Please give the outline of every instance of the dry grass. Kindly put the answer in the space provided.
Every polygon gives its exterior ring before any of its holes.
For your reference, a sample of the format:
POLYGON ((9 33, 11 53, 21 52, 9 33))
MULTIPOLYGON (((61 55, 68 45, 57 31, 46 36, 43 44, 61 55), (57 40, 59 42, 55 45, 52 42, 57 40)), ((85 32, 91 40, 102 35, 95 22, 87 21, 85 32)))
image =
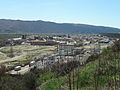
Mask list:
POLYGON ((13 54, 16 56, 12 58, 9 58, 8 56, 10 53, 10 47, 5 47, 0 50, 1 54, 0 55, 0 63, 5 61, 5 63, 9 63, 8 62, 11 64, 22 62, 25 62, 23 61, 27 59, 25 58, 29 58, 27 57, 34 59, 32 58, 39 57, 43 57, 41 56, 46 55, 52 53, 53 53, 53 51, 57 48, 53 46, 39 46, 25 45, 15 45, 17 46, 13 46, 13 54), (15 63, 12 63, 13 62, 15 63))

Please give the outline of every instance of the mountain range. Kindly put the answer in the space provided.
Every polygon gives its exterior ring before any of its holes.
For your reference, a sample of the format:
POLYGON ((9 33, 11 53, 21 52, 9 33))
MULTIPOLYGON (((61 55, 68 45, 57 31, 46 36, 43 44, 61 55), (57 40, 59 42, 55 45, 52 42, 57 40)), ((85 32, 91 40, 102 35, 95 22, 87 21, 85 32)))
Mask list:
POLYGON ((90 34, 105 33, 119 33, 120 31, 120 29, 111 27, 99 26, 89 25, 85 24, 81 24, 67 23, 59 23, 44 21, 40 20, 36 21, 30 21, 16 20, 4 19, 0 19, 0 33, 63 33, 78 34, 78 33, 85 34, 90 34))

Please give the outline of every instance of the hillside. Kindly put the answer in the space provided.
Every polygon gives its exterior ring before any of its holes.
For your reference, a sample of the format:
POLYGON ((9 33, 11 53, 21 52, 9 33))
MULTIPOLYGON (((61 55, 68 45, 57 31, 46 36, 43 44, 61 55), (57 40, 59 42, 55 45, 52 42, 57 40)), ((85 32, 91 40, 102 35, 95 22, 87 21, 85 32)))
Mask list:
POLYGON ((39 20, 37 21, 28 21, 16 20, 0 19, 0 33, 74 33, 74 34, 78 33, 76 34, 81 33, 116 33, 120 32, 120 29, 116 28, 108 27, 100 26, 96 26, 83 24, 79 24, 65 23, 60 23, 48 22, 39 20))
POLYGON ((7 70, 6 66, 0 65, 0 90, 120 90, 120 41, 117 41, 113 46, 111 49, 104 49, 102 53, 96 54, 94 54, 88 58, 87 62, 83 65, 79 65, 81 64, 77 61, 76 60, 71 62, 60 64, 61 63, 56 63, 56 65, 48 66, 43 69, 37 69, 35 68, 30 71, 32 72, 29 72, 23 75, 17 75, 13 76, 5 73, 7 70))

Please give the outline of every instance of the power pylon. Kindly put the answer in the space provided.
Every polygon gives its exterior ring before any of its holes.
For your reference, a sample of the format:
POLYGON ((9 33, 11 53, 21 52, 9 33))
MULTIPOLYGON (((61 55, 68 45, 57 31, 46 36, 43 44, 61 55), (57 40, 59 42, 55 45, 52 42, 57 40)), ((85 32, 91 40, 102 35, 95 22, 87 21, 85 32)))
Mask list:
POLYGON ((13 42, 11 40, 10 45, 10 53, 9 57, 12 58, 14 57, 13 50, 13 46, 12 48, 13 42))

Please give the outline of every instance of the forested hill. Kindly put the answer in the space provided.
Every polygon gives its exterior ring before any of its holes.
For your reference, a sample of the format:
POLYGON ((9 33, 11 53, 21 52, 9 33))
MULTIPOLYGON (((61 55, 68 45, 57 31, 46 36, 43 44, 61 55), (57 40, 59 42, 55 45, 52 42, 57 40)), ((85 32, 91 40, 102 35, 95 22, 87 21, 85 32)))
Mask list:
POLYGON ((76 34, 81 33, 116 33, 120 32, 120 29, 116 28, 108 27, 100 26, 96 26, 83 24, 79 24, 65 23, 60 23, 48 22, 39 20, 37 21, 28 21, 16 20, 0 19, 0 33, 72 33, 76 34))

